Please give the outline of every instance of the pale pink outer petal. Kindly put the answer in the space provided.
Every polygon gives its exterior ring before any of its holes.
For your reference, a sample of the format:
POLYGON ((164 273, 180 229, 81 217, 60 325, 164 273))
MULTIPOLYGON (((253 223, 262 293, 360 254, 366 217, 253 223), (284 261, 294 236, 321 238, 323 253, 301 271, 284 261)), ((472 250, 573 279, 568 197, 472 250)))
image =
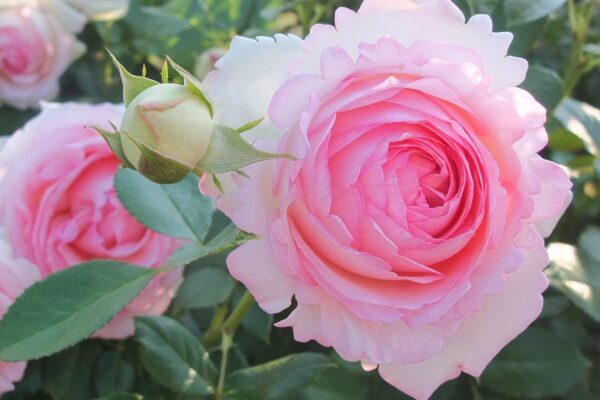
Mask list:
POLYGON ((504 288, 498 294, 487 297, 482 308, 471 318, 463 322, 456 334, 449 338, 442 350, 426 361, 414 364, 381 364, 378 371, 385 380, 399 389, 419 400, 428 399, 443 382, 456 378, 463 371, 474 376, 479 376, 490 361, 495 357, 498 352, 535 320, 541 311, 543 303, 542 292, 548 287, 548 281, 542 271, 548 263, 548 256, 542 239, 538 234, 536 247, 525 249, 525 260, 521 268, 507 276, 504 288))
POLYGON ((486 15, 475 15, 465 25, 465 18, 461 11, 449 0, 366 0, 357 14, 344 8, 337 9, 334 28, 324 25, 316 25, 311 31, 304 46, 307 53, 302 64, 307 63, 296 72, 319 72, 320 55, 329 47, 341 47, 356 57, 358 51, 357 47, 359 43, 373 43, 385 36, 391 36, 403 45, 408 46, 417 41, 428 41, 458 45, 473 49, 481 56, 485 74, 493 76, 492 89, 519 85, 525 78, 527 67, 527 60, 506 55, 513 37, 510 32, 492 33, 492 19, 486 15))
POLYGON ((336 300, 330 296, 322 289, 316 286, 300 286, 295 295, 298 302, 297 308, 284 320, 277 323, 276 327, 293 327, 295 339, 301 342, 306 342, 312 339, 326 346, 332 346, 345 360, 356 361, 376 359, 381 360, 405 360, 410 363, 427 359, 437 352, 441 350, 444 345, 446 338, 454 334, 458 328, 458 321, 443 322, 437 325, 429 325, 413 328, 408 327, 405 323, 401 322, 390 324, 368 321, 355 316, 336 300), (309 323, 314 325, 304 326, 309 323))
POLYGON ((238 206, 236 201, 231 198, 231 193, 237 186, 233 178, 234 174, 230 173, 225 174, 219 174, 215 176, 219 181, 221 189, 216 186, 214 179, 212 175, 206 174, 200 179, 199 186, 201 192, 205 195, 217 199, 217 208, 230 217, 238 206))
POLYGON ((227 259, 227 263, 230 272, 234 278, 244 283, 264 311, 272 314, 282 311, 291 305, 291 299, 297 287, 297 282, 285 275, 271 255, 272 251, 267 240, 262 238, 247 242, 230 254, 227 259))
POLYGON ((568 176, 560 165, 536 156, 529 160, 529 165, 540 185, 540 191, 532 196, 535 205, 533 214, 530 219, 543 237, 549 237, 560 219, 570 204, 573 198, 571 190, 572 184, 568 176))
POLYGON ((0 362, 0 395, 7 392, 14 390, 14 383, 19 382, 23 378, 25 371, 27 363, 23 362, 17 363, 10 363, 0 362))
POLYGON ((573 199, 573 194, 570 190, 565 196, 561 211, 559 213, 552 217, 536 222, 535 225, 537 229, 543 237, 547 238, 551 235, 557 225, 559 221, 570 205, 573 199))
MULTIPOLYGON (((215 65, 216 69, 209 74, 203 82, 205 90, 215 109, 214 119, 217 124, 237 128, 256 120, 265 118, 258 126, 242 134, 247 141, 262 149, 272 151, 276 150, 276 144, 282 133, 268 118, 268 107, 274 93, 287 78, 290 63, 301 56, 301 39, 295 36, 278 34, 274 37, 260 37, 253 39, 238 36, 233 39, 229 50, 215 65)), ((222 185, 223 193, 219 192, 212 181, 212 177, 206 176, 199 185, 203 193, 218 198, 217 203, 220 209, 230 217, 240 204, 231 198, 231 193, 236 187, 233 174, 220 174, 218 178, 222 185)))
POLYGON ((288 75, 288 68, 290 63, 301 56, 301 39, 295 36, 278 34, 274 37, 260 37, 253 39, 237 36, 232 40, 230 50, 215 64, 216 70, 210 73, 203 83, 207 94, 213 104, 214 112, 214 119, 217 124, 238 128, 250 122, 263 118, 266 119, 259 125, 243 135, 247 140, 252 141, 257 138, 279 139, 281 131, 273 126, 268 119, 267 110, 273 94, 285 80, 288 75))

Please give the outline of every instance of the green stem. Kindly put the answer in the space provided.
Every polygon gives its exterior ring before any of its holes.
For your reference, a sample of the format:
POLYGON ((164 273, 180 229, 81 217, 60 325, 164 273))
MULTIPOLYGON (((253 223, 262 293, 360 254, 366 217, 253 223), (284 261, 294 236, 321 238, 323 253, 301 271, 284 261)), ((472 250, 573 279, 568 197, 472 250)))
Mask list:
POLYGON ((221 347, 222 357, 217 388, 215 394, 215 400, 222 400, 224 390, 229 351, 233 344, 233 340, 236 330, 239 326, 243 318, 254 303, 254 299, 250 293, 246 292, 240 300, 236 307, 229 317, 225 321, 222 326, 221 347))
POLYGON ((588 30, 594 3, 589 3, 579 10, 576 5, 574 0, 569 0, 568 6, 569 12, 569 20, 572 28, 573 42, 570 53, 564 68, 564 97, 569 97, 572 93, 580 80, 584 76, 588 69, 587 67, 588 61, 585 56, 583 49, 586 43, 588 35, 588 30))
POLYGON ((229 332, 224 330, 222 337, 221 346, 222 355, 220 368, 217 388, 215 394, 215 400, 222 400, 224 391, 225 381, 227 370, 229 351, 233 344, 233 338, 234 332, 229 333, 229 332))
POLYGON ((210 324, 208 328, 202 337, 202 341, 203 345, 206 349, 210 349, 217 345, 220 339, 221 335, 221 328, 229 310, 227 303, 226 301, 217 309, 210 324))
POLYGON ((254 303, 254 299, 250 293, 247 291, 240 300, 236 307, 229 317, 226 320, 223 325, 223 331, 229 333, 233 335, 235 331, 238 327, 244 317, 254 303))

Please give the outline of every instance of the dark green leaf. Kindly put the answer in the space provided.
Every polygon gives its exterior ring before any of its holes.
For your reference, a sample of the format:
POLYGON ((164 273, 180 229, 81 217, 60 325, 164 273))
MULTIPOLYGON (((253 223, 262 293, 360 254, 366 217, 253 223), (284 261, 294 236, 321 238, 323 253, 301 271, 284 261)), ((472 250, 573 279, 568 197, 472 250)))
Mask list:
POLYGON ((70 346, 86 338, 109 322, 119 311, 142 291, 156 274, 154 270, 137 267, 114 261, 94 261, 75 266, 52 275, 28 289, 10 308, 0 323, 0 359, 7 361, 18 361, 35 359, 52 354, 70 346))
POLYGON ((584 103, 569 98, 562 101, 556 110, 554 116, 561 122, 564 127, 579 137, 584 143, 588 151, 596 157, 600 157, 600 110, 588 104, 584 103))
POLYGON ((94 386, 98 395, 108 395, 115 392, 126 392, 132 389, 135 382, 135 368, 129 361, 124 358, 124 355, 117 351, 109 351, 102 354, 96 361, 94 368, 94 386))
POLYGON ((584 144, 582 140, 576 135, 569 131, 563 128, 559 128, 552 131, 549 135, 549 146, 552 150, 566 152, 576 152, 584 148, 584 144))
POLYGON ((370 400, 366 378, 366 374, 361 371, 357 373, 341 366, 337 366, 325 369, 302 393, 299 399, 306 400, 370 400))
POLYGON ((198 338, 194 337, 188 330, 174 320, 164 317, 138 317, 135 322, 136 328, 136 339, 140 344, 140 350, 143 364, 153 378, 166 387, 176 392, 192 396, 203 396, 214 392, 214 388, 210 382, 214 376, 215 370, 207 352, 202 348, 198 338))
POLYGON ((167 266, 170 267, 184 266, 199 259, 222 252, 235 247, 245 241, 247 239, 240 237, 240 233, 235 226, 230 225, 204 245, 195 243, 185 245, 178 249, 172 257, 167 261, 167 266))
POLYGON ((120 200, 132 215, 141 223, 153 230, 169 236, 196 241, 203 241, 210 227, 213 208, 212 201, 207 197, 201 194, 198 187, 198 177, 190 174, 182 181, 176 184, 168 185, 161 185, 152 182, 142 176, 135 171, 127 169, 120 169, 115 176, 115 187, 120 200))
POLYGON ((332 366, 331 361, 322 354, 312 353, 299 353, 258 366, 236 371, 229 376, 226 395, 231 400, 279 400, 288 398, 306 387, 314 380, 327 368, 332 366))
POLYGON ((251 333, 263 341, 268 344, 270 341, 270 336, 273 323, 273 316, 264 312, 257 304, 253 304, 250 310, 243 319, 241 323, 244 329, 251 333))
POLYGON ((12 108, 5 105, 0 105, 0 121, 2 121, 0 129, 0 135, 7 135, 11 134, 22 127, 28 120, 35 116, 38 110, 33 110, 23 111, 12 108))
POLYGON ((53 398, 59 400, 82 399, 92 397, 91 388, 91 380, 94 362, 100 351, 98 344, 86 342, 71 348, 46 360, 44 367, 44 389, 53 396, 53 398))
POLYGON ((514 35, 514 37, 509 50, 509 54, 514 56, 523 57, 527 56, 542 33, 544 28, 546 25, 546 18, 542 18, 510 29, 514 35))
POLYGON ((222 268, 204 268, 194 271, 187 275, 183 283, 179 289, 176 297, 174 301, 174 308, 180 310, 194 308, 201 308, 213 306, 224 302, 230 295, 234 285, 234 282, 230 275, 222 268))
POLYGON ((563 84, 561 79, 555 71, 539 66, 533 66, 529 68, 525 82, 521 85, 524 89, 529 91, 547 110, 552 111, 560 102, 563 95, 563 84))
POLYGON ((556 316, 560 314, 568 308, 569 304, 569 300, 562 295, 558 295, 548 296, 544 295, 544 304, 542 312, 539 318, 551 318, 556 316))
POLYGON ((579 248, 568 244, 560 243, 552 243, 548 248, 551 262, 546 272, 552 285, 563 293, 576 305, 597 321, 600 322, 600 258, 597 258, 599 233, 598 228, 590 227, 583 235, 579 248))
POLYGON ((95 399, 98 400, 145 400, 144 396, 143 396, 136 394, 131 393, 119 392, 120 393, 115 393, 102 397, 95 399))
POLYGON ((537 328, 531 328, 508 345, 487 368, 482 376, 482 385, 503 394, 520 398, 539 398, 557 396, 563 394, 583 376, 588 363, 579 350, 574 344, 563 340, 551 333, 537 328))
POLYGON ((567 0, 539 0, 535 1, 527 0, 506 0, 504 3, 504 8, 507 20, 508 26, 512 27, 534 21, 544 17, 556 10, 565 4, 567 0))

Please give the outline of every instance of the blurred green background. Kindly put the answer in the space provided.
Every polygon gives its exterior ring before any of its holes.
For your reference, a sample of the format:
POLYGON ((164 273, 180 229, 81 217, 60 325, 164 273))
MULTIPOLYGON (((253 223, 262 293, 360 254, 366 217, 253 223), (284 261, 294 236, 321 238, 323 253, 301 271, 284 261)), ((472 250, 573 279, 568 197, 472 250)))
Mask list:
MULTIPOLYGON (((464 376, 443 386, 433 398, 458 400, 545 399, 600 400, 600 109, 600 25, 597 1, 535 0, 455 0, 467 16, 479 13, 492 14, 495 31, 511 30, 516 35, 509 54, 528 58, 531 68, 524 86, 549 109, 548 131, 551 141, 543 156, 564 165, 574 181, 574 201, 549 242, 552 261, 547 273, 553 285, 545 294, 546 302, 542 316, 527 332, 512 343, 495 359, 480 379, 464 376)), ((130 71, 140 71, 145 64, 150 76, 157 78, 166 53, 187 69, 203 74, 200 58, 203 52, 216 47, 226 49, 233 35, 258 36, 284 32, 305 35, 313 24, 320 22, 332 23, 335 8, 342 6, 357 9, 359 0, 132 0, 129 14, 122 20, 110 23, 90 23, 79 37, 89 49, 62 77, 60 101, 121 102, 120 80, 104 49, 109 48, 130 71)), ((152 380, 140 365, 135 341, 122 342, 88 341, 48 359, 31 363, 25 379, 15 393, 2 397, 11 400, 73 399, 82 400, 106 396, 113 400, 134 398, 110 395, 117 392, 139 393, 149 399, 187 399, 184 395, 169 391, 152 380)), ((359 366, 347 364, 331 353, 332 358, 340 367, 323 373, 286 398, 302 400, 370 400, 405 399, 403 395, 383 382, 375 373, 363 373, 359 366)), ((271 329, 272 318, 255 308, 245 321, 234 352, 231 369, 259 364, 299 351, 331 352, 313 344, 295 343, 289 330, 271 329)), ((197 334, 205 329, 216 308, 210 301, 200 306, 181 300, 184 290, 168 313, 197 334)), ((223 271, 225 255, 205 259, 189 269, 187 287, 199 291, 209 289, 201 278, 209 270, 223 271)), ((0 108, 0 134, 10 134, 36 114, 36 110, 20 111, 5 106, 0 108)), ((227 276, 222 285, 237 292, 227 276)), ((225 222, 224 217, 217 213, 215 220, 225 222)))

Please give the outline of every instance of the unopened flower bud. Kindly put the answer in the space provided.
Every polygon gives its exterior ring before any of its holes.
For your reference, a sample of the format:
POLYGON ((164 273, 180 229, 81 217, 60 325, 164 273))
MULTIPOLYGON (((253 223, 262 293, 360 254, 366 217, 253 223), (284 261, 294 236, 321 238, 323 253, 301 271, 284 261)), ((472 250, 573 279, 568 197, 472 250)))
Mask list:
POLYGON ((164 156, 192 169, 205 155, 209 146, 214 127, 210 113, 205 103, 193 92, 184 86, 173 84, 160 84, 151 87, 140 93, 128 106, 121 125, 123 151, 126 158, 134 167, 140 169, 140 162, 143 156, 141 145, 151 149, 164 156))
POLYGON ((256 148, 242 137, 243 133, 258 126, 263 119, 251 121, 240 127, 231 127, 215 124, 212 117, 213 113, 212 104, 203 91, 201 82, 190 73, 168 58, 161 72, 162 84, 146 77, 144 72, 141 76, 132 75, 110 54, 122 77, 124 102, 127 107, 120 129, 111 122, 113 132, 98 127, 94 127, 104 138, 114 153, 123 163, 125 167, 135 169, 147 178, 160 184, 180 182, 188 173, 203 174, 219 174, 235 171, 242 173, 241 168, 257 162, 282 157, 293 159, 291 155, 266 152, 256 148), (169 84, 169 64, 185 80, 183 85, 169 84))

